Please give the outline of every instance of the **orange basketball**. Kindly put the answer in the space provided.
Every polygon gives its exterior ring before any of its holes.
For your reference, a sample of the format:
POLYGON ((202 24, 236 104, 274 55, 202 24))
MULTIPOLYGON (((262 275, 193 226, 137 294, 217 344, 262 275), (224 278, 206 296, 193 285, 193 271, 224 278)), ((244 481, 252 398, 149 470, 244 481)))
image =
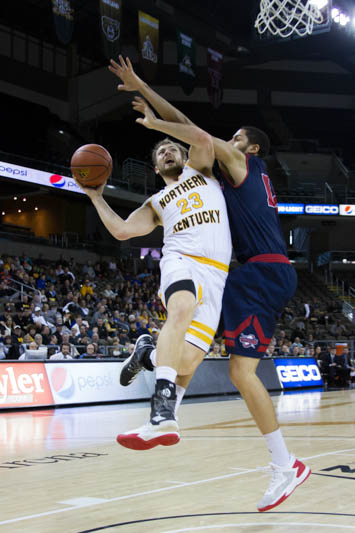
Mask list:
POLYGON ((88 144, 80 147, 75 151, 71 159, 71 171, 74 178, 85 187, 90 187, 94 188, 98 187, 107 181, 111 174, 112 170, 112 158, 110 154, 103 146, 95 144, 88 144))

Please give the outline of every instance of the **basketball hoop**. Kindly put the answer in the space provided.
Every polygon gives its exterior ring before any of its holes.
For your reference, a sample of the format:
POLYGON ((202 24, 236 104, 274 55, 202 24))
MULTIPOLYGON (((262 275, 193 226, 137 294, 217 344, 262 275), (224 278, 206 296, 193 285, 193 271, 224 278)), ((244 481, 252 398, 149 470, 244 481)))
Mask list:
POLYGON ((323 21, 323 17, 319 8, 316 0, 260 0, 260 11, 257 17, 254 25, 260 35, 267 31, 275 36, 277 35, 283 38, 286 38, 295 33, 301 36, 312 33, 314 24, 321 24, 323 21))

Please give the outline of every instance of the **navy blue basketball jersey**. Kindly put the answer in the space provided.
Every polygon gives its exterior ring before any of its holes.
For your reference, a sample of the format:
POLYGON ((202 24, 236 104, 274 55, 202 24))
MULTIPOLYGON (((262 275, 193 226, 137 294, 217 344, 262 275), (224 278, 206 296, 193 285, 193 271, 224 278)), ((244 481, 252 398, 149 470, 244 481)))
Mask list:
POLYGON ((287 256, 287 250, 278 215, 276 196, 271 182, 267 174, 267 169, 263 160, 256 156, 246 155, 247 175, 243 182, 238 187, 233 184, 223 172, 221 183, 227 205, 233 246, 238 261, 244 264, 249 258, 263 254, 281 254, 287 256))

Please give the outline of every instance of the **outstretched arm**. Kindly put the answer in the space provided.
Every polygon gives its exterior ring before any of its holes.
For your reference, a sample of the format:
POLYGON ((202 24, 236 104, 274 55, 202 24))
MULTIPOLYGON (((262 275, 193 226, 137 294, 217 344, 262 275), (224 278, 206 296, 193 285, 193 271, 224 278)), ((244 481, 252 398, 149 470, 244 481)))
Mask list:
POLYGON ((114 212, 104 199, 102 195, 105 184, 96 189, 84 187, 78 182, 77 183, 90 198, 98 213, 103 223, 110 233, 118 240, 126 240, 134 237, 141 236, 151 233, 159 223, 157 218, 148 201, 130 215, 126 220, 122 219, 118 214, 114 212))
POLYGON ((208 133, 194 125, 169 122, 157 118, 152 110, 144 99, 137 97, 134 102, 133 106, 135 110, 143 114, 145 118, 141 117, 136 119, 136 122, 143 125, 149 129, 160 131, 176 138, 190 145, 189 156, 189 165, 198 170, 206 175, 211 175, 211 171, 214 160, 214 152, 212 138, 208 133))
MULTIPOLYGON (((116 87, 120 91, 138 91, 151 105, 165 121, 195 126, 194 123, 185 115, 157 93, 136 74, 128 57, 125 61, 120 54, 118 63, 111 59, 109 69, 114 74, 124 82, 116 87)), ((245 156, 230 143, 214 137, 212 139, 216 158, 220 163, 222 169, 228 172, 231 178, 237 185, 242 182, 246 174, 246 163, 245 156)), ((140 99, 136 97, 133 101, 133 107, 137 110, 137 103, 140 99)), ((190 164, 196 168, 191 161, 191 152, 190 155, 190 164)), ((175 136, 173 132, 164 132, 169 134, 175 136)), ((185 140, 180 137, 176 137, 181 140, 185 140)))
POLYGON ((120 54, 118 63, 112 59, 110 61, 109 70, 124 82, 116 87, 120 91, 137 91, 142 95, 165 121, 177 123, 193 124, 191 120, 156 92, 136 74, 128 57, 124 60, 123 56, 120 54))

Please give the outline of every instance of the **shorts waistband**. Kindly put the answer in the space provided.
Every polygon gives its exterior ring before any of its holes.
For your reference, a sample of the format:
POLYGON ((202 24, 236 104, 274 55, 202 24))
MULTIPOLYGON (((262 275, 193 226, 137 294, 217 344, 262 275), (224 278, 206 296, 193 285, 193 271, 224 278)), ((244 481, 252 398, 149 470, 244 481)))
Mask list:
POLYGON ((274 263, 282 263, 291 264, 289 260, 285 255, 281 254, 262 254, 260 255, 254 256, 248 259, 247 263, 255 262, 274 263))
POLYGON ((228 273, 229 269, 229 265, 227 265, 223 263, 209 258, 196 256, 191 255, 187 254, 182 254, 195 260, 198 262, 212 266, 220 270, 222 270, 228 273))

